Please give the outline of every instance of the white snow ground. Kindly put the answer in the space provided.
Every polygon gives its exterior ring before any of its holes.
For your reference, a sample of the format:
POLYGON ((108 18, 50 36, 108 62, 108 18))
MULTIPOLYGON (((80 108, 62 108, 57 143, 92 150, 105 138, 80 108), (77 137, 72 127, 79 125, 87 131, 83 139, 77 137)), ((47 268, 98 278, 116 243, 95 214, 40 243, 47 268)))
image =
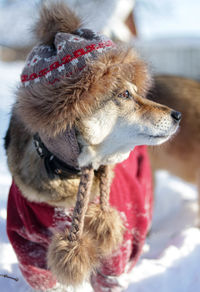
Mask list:
MULTIPOLYGON (((152 230, 145 246, 143 255, 137 265, 129 275, 122 275, 121 280, 127 292, 181 292, 200 291, 200 275, 199 271, 200 253, 200 230, 194 227, 197 211, 197 191, 195 187, 184 182, 162 171, 157 173, 157 178, 156 195, 152 230)), ((5 154, 3 148, 3 140, 9 119, 9 112, 14 99, 14 89, 18 80, 23 64, 18 62, 8 64, 0 62, 0 274, 6 274, 20 279, 17 283, 13 280, 0 277, 0 292, 30 292, 32 291, 23 279, 18 268, 16 257, 8 240, 6 233, 6 202, 11 178, 7 168, 5 154)), ((92 290, 88 285, 79 289, 80 292, 88 292, 92 290)))

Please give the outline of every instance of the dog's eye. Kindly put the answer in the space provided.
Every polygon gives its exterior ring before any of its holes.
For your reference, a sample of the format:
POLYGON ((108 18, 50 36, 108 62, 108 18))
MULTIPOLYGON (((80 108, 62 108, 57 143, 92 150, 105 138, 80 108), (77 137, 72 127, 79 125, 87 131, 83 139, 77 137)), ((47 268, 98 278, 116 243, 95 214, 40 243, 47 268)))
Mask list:
POLYGON ((118 97, 124 98, 127 99, 131 98, 131 95, 127 89, 125 92, 124 90, 124 92, 119 94, 118 97))

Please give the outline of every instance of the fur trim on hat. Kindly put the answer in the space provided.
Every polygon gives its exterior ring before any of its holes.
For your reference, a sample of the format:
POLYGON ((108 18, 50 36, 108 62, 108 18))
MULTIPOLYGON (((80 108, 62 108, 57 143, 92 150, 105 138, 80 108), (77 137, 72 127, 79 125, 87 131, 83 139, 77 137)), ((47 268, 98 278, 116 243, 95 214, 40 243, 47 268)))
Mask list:
POLYGON ((102 54, 97 60, 88 62, 87 66, 81 73, 74 77, 62 79, 56 87, 49 84, 38 83, 28 87, 21 86, 18 90, 17 95, 18 96, 16 107, 18 113, 28 129, 33 133, 39 130, 50 136, 54 136, 61 132, 66 130, 67 126, 72 126, 77 120, 89 115, 97 108, 101 102, 105 102, 106 99, 110 99, 117 90, 122 90, 124 81, 129 81, 137 86, 139 94, 144 96, 150 85, 150 79, 147 70, 146 64, 140 60, 132 48, 119 47, 102 54))
POLYGON ((33 30, 36 36, 37 40, 44 44, 48 45, 52 45, 53 44, 56 33, 59 32, 71 33, 80 28, 81 26, 81 22, 74 12, 71 11, 65 4, 61 2, 51 3, 50 4, 46 2, 47 3, 43 3, 40 12, 39 18, 33 30))

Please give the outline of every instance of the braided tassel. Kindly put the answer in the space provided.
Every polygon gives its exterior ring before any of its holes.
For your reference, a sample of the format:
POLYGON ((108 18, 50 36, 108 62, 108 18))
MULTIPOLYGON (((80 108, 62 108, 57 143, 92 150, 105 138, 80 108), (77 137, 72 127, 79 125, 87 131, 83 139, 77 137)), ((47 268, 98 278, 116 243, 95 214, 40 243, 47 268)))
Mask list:
POLYGON ((111 181, 112 181, 111 175, 111 171, 109 166, 102 166, 99 168, 100 176, 100 205, 94 204, 89 204, 88 210, 86 214, 84 227, 87 232, 89 232, 96 242, 98 248, 99 258, 104 257, 109 255, 121 244, 123 240, 124 226, 122 220, 118 211, 114 208, 109 205, 109 198, 111 181))
POLYGON ((67 285, 71 285, 75 286, 80 284, 90 275, 91 271, 95 269, 97 265, 99 260, 97 255, 96 246, 93 239, 83 228, 84 224, 84 220, 85 214, 87 210, 94 172, 91 166, 82 169, 82 173, 80 181, 76 204, 74 209, 71 227, 69 231, 62 233, 56 234, 53 238, 48 251, 48 265, 52 272, 56 277, 59 282, 67 285))

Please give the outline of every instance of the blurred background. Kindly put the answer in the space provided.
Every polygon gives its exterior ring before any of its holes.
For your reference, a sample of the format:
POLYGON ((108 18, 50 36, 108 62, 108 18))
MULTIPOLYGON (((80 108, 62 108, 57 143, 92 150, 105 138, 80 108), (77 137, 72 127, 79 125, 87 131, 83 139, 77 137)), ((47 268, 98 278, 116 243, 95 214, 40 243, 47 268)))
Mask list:
MULTIPOLYGON (((200 4, 199 0, 129 0, 67 0, 68 5, 76 11, 82 18, 87 27, 103 32, 116 40, 126 41, 130 41, 137 47, 140 54, 146 58, 150 63, 155 73, 164 73, 177 74, 188 77, 199 79, 200 75, 199 49, 200 45, 200 22, 199 18, 200 4)), ((12 61, 24 59, 30 49, 34 44, 34 37, 31 32, 30 28, 32 24, 36 19, 39 5, 42 0, 0 0, 0 60, 5 61, 12 61)))
MULTIPOLYGON (((116 41, 122 41, 131 43, 149 64, 153 74, 160 74, 164 73, 182 76, 200 80, 200 0, 81 0, 66 0, 67 4, 81 16, 86 27, 105 33, 116 41)), ((197 211, 197 187, 187 183, 178 178, 172 176, 167 172, 160 171, 156 173, 157 182, 155 193, 155 203, 152 230, 145 246, 144 252, 138 264, 133 270, 133 274, 121 279, 126 287, 130 284, 127 292, 153 292, 157 291, 164 292, 180 292, 200 291, 200 277, 199 273, 200 251, 200 232, 198 228, 194 228, 197 211)), ((25 58, 36 42, 30 28, 37 18, 39 6, 42 0, 0 0, 0 274, 7 273, 19 277, 20 281, 17 283, 0 278, 0 292, 27 292, 31 291, 23 279, 18 268, 17 260, 6 235, 6 205, 8 192, 11 181, 11 177, 7 167, 5 153, 3 146, 3 140, 9 121, 11 107, 15 100, 15 89, 19 81, 25 58)), ((84 291, 89 292, 88 286, 84 291)))

